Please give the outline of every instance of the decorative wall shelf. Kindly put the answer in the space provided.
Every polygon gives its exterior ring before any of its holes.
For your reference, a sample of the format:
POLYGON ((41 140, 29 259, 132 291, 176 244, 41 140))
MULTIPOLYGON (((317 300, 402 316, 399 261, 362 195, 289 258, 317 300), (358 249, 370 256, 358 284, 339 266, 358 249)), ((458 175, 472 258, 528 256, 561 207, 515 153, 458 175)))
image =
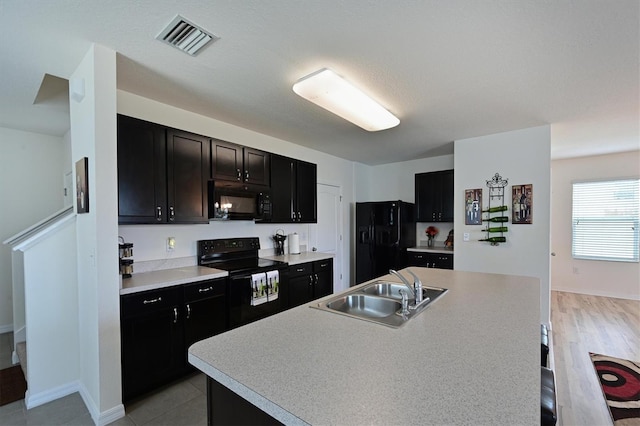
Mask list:
POLYGON ((488 223, 484 231, 486 232, 486 238, 479 240, 489 242, 491 245, 496 246, 507 241, 505 235, 509 228, 505 225, 509 223, 508 206, 505 204, 504 195, 505 188, 508 183, 508 179, 504 179, 497 172, 492 179, 486 181, 486 184, 489 189, 488 206, 482 213, 487 216, 482 219, 488 223))

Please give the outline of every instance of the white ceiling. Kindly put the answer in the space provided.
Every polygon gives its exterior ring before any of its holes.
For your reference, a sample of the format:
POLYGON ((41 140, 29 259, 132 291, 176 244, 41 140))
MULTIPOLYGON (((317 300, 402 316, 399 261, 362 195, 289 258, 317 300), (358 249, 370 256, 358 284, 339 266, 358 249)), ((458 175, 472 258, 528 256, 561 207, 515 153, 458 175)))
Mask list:
POLYGON ((640 38, 640 2, 636 0, 297 0, 211 0, 207 1, 143 0, 0 0, 0 126, 62 136, 69 128, 68 108, 53 95, 35 97, 46 74, 67 80, 94 41, 117 51, 117 88, 337 156, 368 164, 379 164, 452 153, 453 140, 548 124, 552 127, 552 158, 559 158, 639 150, 640 38), (401 119, 399 127, 375 133, 367 132, 296 96, 291 88, 296 79, 327 66, 370 94, 401 119), (154 38, 178 13, 221 38, 193 58, 154 38))

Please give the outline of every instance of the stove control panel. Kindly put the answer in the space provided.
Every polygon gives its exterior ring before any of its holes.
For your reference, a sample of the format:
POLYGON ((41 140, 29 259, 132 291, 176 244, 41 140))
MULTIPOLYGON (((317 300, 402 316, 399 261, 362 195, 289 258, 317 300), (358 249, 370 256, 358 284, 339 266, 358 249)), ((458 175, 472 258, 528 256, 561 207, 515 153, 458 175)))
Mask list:
POLYGON ((260 248, 259 238, 255 237, 251 237, 247 238, 236 238, 224 239, 202 240, 198 240, 198 256, 217 254, 233 253, 249 251, 250 252, 259 250, 260 248))

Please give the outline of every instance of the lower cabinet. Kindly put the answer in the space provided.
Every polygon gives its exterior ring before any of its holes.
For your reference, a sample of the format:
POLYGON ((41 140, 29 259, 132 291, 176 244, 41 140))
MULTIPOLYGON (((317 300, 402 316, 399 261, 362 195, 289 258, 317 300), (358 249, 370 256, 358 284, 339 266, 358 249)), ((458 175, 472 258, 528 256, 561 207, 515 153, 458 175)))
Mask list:
POLYGON ((289 270, 288 291, 288 307, 290 308, 301 305, 333 293, 333 259, 328 259, 311 262, 290 266, 289 270))
POLYGON ((444 269, 453 269, 453 253, 447 253, 420 252, 408 251, 408 262, 409 266, 413 266, 444 269))
POLYGON ((121 340, 123 401, 127 402, 140 395, 192 371, 192 367, 187 361, 187 352, 190 345, 198 341, 227 330, 226 293, 226 278, 162 289, 148 291, 121 296, 121 340))

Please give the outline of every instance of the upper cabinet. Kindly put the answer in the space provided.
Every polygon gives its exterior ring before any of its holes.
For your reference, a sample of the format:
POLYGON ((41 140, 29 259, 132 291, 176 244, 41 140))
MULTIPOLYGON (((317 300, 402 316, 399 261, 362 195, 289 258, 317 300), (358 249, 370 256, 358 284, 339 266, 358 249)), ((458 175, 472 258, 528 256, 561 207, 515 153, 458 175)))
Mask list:
POLYGON ((125 116, 118 115, 118 211, 120 224, 181 223, 208 223, 207 183, 209 176, 210 140, 206 137, 165 127, 145 121, 125 116))
POLYGON ((211 175, 214 180, 221 180, 239 182, 268 186, 270 183, 270 154, 266 152, 215 139, 212 139, 211 146, 212 152, 211 171, 211 175))
POLYGON ((316 196, 317 168, 315 164, 283 156, 271 154, 271 190, 272 218, 269 222, 282 223, 317 223, 317 200, 316 196))
POLYGON ((415 175, 415 202, 417 209, 417 222, 453 222, 454 218, 454 170, 446 170, 437 172, 421 173, 415 175))

